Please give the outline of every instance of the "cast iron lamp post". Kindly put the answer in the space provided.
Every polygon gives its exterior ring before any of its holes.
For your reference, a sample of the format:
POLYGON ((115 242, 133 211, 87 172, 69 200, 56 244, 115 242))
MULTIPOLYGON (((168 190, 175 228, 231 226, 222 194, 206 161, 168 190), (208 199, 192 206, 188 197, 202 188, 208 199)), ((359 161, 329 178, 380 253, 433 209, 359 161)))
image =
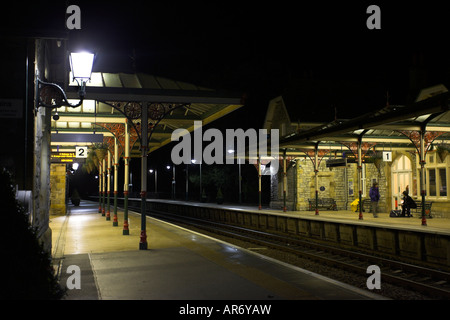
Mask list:
MULTIPOLYGON (((91 76, 94 59, 94 54, 85 52, 79 53, 70 53, 69 58, 72 75, 73 80, 78 83, 79 90, 78 92, 80 101, 78 103, 74 104, 69 103, 65 92, 59 85, 43 81, 36 77, 36 106, 54 109, 59 107, 66 106, 74 108, 80 106, 83 102, 85 95, 85 89, 87 81, 89 81, 91 76)), ((55 120, 58 120, 59 116, 55 115, 55 120)))

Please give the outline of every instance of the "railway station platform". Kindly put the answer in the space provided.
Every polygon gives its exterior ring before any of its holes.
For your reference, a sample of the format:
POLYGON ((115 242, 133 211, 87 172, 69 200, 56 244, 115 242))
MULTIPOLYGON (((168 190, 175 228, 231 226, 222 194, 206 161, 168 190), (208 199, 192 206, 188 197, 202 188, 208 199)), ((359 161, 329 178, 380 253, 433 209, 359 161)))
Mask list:
MULTIPOLYGON (((314 211, 286 211, 262 207, 264 208, 260 209, 256 206, 232 204, 217 204, 213 203, 189 202, 173 200, 165 200, 149 199, 148 202, 153 203, 168 203, 198 207, 216 209, 226 209, 241 212, 249 212, 283 216, 287 217, 313 219, 320 220, 345 223, 346 222, 384 227, 395 228, 414 231, 420 231, 435 232, 450 235, 450 219, 446 218, 426 218, 427 226, 421 226, 421 215, 416 213, 411 217, 390 217, 388 213, 379 213, 377 218, 373 217, 373 214, 369 212, 363 212, 363 219, 359 220, 359 212, 347 210, 340 210, 336 211, 330 210, 320 210, 317 216, 314 211)), ((133 199, 136 201, 140 201, 140 199, 133 199)))
MULTIPOLYGON (((350 211, 319 211, 319 216, 313 211, 284 211, 264 208, 260 210, 256 207, 229 205, 221 205, 206 203, 147 199, 147 209, 156 213, 161 212, 221 223, 267 232, 293 236, 349 250, 356 250, 364 253, 373 254, 389 259, 400 260, 407 263, 445 270, 450 272, 450 220, 445 218, 427 218, 427 225, 422 225, 422 220, 416 215, 410 218, 402 217, 389 217, 388 213, 379 213, 377 219, 369 212, 363 213, 363 219, 359 219, 359 213, 350 211)), ((128 199, 132 206, 136 206, 140 203, 140 199, 128 199)))
POLYGON ((282 263, 224 242, 152 218, 147 216, 147 232, 148 250, 139 250, 140 221, 141 217, 138 213, 129 211, 130 235, 122 235, 123 211, 118 209, 119 227, 115 227, 98 212, 98 203, 83 200, 79 207, 69 206, 69 213, 64 216, 52 216, 50 225, 52 229, 53 245, 52 254, 55 267, 58 271, 61 284, 73 287, 67 291, 67 300, 201 300, 264 300, 268 302, 275 300, 362 300, 383 299, 379 295, 344 284, 296 267, 282 263))

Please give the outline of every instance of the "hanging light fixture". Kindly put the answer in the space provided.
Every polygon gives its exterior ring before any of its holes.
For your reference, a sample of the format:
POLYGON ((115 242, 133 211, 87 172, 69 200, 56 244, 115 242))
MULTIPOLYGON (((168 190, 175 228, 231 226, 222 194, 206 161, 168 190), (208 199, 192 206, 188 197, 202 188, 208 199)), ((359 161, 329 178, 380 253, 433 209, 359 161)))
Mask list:
POLYGON ((75 108, 81 105, 85 96, 85 89, 87 81, 89 81, 91 77, 94 60, 95 55, 93 53, 83 52, 78 53, 74 52, 69 55, 70 66, 73 80, 77 82, 79 91, 78 92, 80 101, 75 104, 70 104, 63 89, 58 85, 54 83, 49 83, 36 78, 36 106, 50 108, 52 109, 66 106, 75 108))

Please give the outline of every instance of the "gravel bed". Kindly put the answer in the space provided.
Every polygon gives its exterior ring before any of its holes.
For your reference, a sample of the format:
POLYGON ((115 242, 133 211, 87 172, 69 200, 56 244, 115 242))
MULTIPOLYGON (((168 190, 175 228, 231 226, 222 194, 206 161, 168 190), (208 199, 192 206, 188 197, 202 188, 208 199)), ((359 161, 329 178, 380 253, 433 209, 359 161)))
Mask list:
POLYGON ((358 275, 338 268, 327 266, 293 254, 279 251, 274 249, 266 248, 261 248, 255 249, 255 244, 253 243, 240 240, 212 233, 199 229, 183 225, 186 228, 232 244, 269 257, 304 269, 327 277, 380 295, 393 300, 434 300, 426 295, 387 283, 383 283, 381 277, 381 289, 368 290, 366 286, 367 276, 358 275))

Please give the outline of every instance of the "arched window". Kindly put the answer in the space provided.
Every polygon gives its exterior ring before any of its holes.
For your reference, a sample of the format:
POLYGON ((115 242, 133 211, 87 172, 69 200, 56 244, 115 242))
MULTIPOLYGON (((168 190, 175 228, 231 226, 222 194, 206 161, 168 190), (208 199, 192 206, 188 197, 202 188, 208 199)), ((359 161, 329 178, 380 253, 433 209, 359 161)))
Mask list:
POLYGON ((394 162, 392 166, 392 186, 393 208, 395 208, 396 200, 398 205, 402 198, 402 194, 406 189, 407 185, 411 196, 413 191, 412 188, 412 168, 411 161, 406 155, 402 155, 397 158, 394 162))

